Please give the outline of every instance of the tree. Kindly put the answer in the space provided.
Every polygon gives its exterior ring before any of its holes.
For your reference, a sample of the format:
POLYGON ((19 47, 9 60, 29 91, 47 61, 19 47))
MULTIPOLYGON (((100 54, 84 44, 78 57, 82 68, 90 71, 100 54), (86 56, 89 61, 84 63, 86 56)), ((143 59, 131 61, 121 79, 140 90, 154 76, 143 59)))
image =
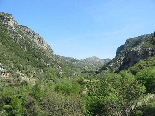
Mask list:
POLYGON ((93 82, 88 86, 89 88, 88 98, 87 105, 88 113, 92 115, 110 115, 127 116, 132 114, 136 108, 136 104, 138 103, 138 99, 142 96, 145 91, 145 87, 138 83, 138 82, 131 73, 129 73, 125 71, 124 71, 119 74, 115 74, 115 73, 112 74, 108 73, 98 81, 97 82, 93 82), (95 111, 94 109, 95 106, 95 111))
POLYGON ((11 107, 11 112, 10 110, 9 115, 14 116, 21 116, 22 114, 22 100, 17 97, 13 97, 10 103, 11 107))
POLYGON ((154 68, 150 67, 147 67, 145 68, 136 74, 136 77, 138 80, 139 81, 146 87, 146 92, 149 93, 155 93, 155 78, 154 74, 155 76, 155 72, 154 68))

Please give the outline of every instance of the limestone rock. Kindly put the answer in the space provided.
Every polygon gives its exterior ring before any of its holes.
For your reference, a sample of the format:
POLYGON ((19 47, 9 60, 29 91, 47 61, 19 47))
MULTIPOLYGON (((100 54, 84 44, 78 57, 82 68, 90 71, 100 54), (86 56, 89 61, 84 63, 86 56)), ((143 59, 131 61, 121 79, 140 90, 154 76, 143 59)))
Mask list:
POLYGON ((108 69, 114 72, 117 72, 122 70, 126 70, 130 67, 132 66, 140 60, 143 59, 145 59, 151 56, 155 55, 155 47, 153 43, 154 43, 154 33, 150 34, 147 34, 133 38, 129 39, 127 39, 124 45, 119 46, 116 52, 116 57, 110 61, 107 65, 102 68, 103 69, 108 69))
POLYGON ((12 36, 11 37, 16 39, 17 41, 17 42, 22 39, 25 39, 27 37, 32 41, 39 47, 45 50, 47 50, 51 53, 53 54, 53 50, 50 47, 40 35, 36 33, 32 30, 29 28, 25 26, 20 25, 16 22, 11 14, 3 13, 5 12, 0 12, 0 23, 1 21, 3 25, 7 26, 8 31, 8 35, 12 36))

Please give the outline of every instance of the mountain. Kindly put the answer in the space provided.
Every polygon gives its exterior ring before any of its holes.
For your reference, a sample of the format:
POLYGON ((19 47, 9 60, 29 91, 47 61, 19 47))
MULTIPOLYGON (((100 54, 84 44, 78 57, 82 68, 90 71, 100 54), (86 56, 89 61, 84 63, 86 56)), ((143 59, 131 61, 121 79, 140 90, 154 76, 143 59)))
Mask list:
POLYGON ((11 78, 12 77, 16 77, 21 75, 22 74, 27 77, 32 77, 45 76, 48 72, 49 68, 51 67, 55 70, 53 71, 61 74, 56 74, 62 77, 62 76, 67 77, 73 77, 77 72, 79 73, 86 69, 93 70, 99 69, 102 66, 107 62, 110 60, 101 60, 95 57, 90 58, 82 60, 79 60, 72 58, 55 55, 52 49, 51 48, 40 35, 29 28, 25 26, 21 25, 20 25, 16 22, 11 14, 3 13, 5 12, 0 12, 0 42, 0 50, 1 48, 0 56, 1 54, 0 61, 0 70, 1 74, 6 72, 10 73, 11 78))
POLYGON ((68 65, 63 62, 59 60, 62 60, 55 56, 53 52, 53 51, 50 46, 49 46, 41 36, 29 28, 25 26, 20 25, 16 22, 11 14, 0 12, 0 50, 1 48, 0 55, 0 64, 1 62, 0 68, 1 74, 6 72, 10 73, 10 77, 18 77, 22 75, 26 77, 40 77, 45 76, 50 67, 51 67, 56 70, 54 71, 57 72, 62 72, 67 75, 71 74, 70 76, 75 73, 75 71, 68 67, 68 65), (71 73, 66 73, 69 71, 71 73))
MULTIPOLYGON (((36 45, 44 50, 45 50, 51 53, 52 55, 53 51, 50 47, 40 35, 34 32, 34 31, 29 28, 25 26, 20 25, 16 22, 11 14, 7 14, 2 12, 0 12, 0 16, 1 30, 3 32, 7 32, 8 35, 18 43, 20 40, 24 40, 23 41, 27 39, 33 41, 33 44, 36 45)), ((26 47, 25 45, 25 49, 26 51, 26 47)))
POLYGON ((116 55, 116 57, 109 62, 103 67, 101 68, 104 69, 108 69, 112 71, 113 72, 118 72, 122 70, 126 70, 130 67, 133 66, 142 59, 147 59, 147 58, 155 55, 155 31, 154 33, 142 35, 134 38, 127 39, 124 45, 121 45, 121 46, 117 48, 116 55))
POLYGON ((93 57, 85 58, 87 59, 82 59, 81 61, 89 63, 93 63, 91 64, 95 66, 99 65, 100 65, 100 66, 105 64, 111 60, 109 59, 99 59, 98 57, 94 56, 93 57))
POLYGON ((102 67, 104 65, 111 60, 109 59, 100 59, 96 57, 95 56, 84 59, 79 60, 75 58, 60 56, 58 57, 64 61, 66 61, 67 64, 71 67, 77 69, 81 69, 83 71, 87 71, 85 70, 90 71, 95 71, 102 67))

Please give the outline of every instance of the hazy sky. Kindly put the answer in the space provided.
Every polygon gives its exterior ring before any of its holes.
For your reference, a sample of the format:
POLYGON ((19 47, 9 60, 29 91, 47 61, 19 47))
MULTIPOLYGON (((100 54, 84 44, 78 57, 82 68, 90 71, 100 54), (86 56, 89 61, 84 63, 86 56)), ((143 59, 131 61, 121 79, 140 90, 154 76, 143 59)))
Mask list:
POLYGON ((93 56, 96 56, 103 59, 106 58, 114 58, 115 56, 117 47, 125 43, 126 39, 136 37, 145 34, 149 34, 155 32, 155 0, 0 0, 0 12, 5 12, 13 15, 14 19, 21 25, 27 26, 33 30, 41 35, 54 51, 54 53, 60 55, 69 57, 73 57, 78 59, 82 59, 93 56))

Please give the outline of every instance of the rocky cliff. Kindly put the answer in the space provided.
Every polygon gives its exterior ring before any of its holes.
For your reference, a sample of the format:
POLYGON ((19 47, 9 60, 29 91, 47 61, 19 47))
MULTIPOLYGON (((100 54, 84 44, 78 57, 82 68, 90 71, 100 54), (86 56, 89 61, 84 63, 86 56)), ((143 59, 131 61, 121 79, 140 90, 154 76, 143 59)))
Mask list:
POLYGON ((150 33, 152 34, 147 34, 133 38, 127 39, 124 45, 119 46, 116 52, 116 57, 110 61, 107 65, 102 68, 103 69, 108 69, 114 72, 119 72, 117 71, 125 70, 132 66, 136 63, 141 59, 145 59, 151 56, 155 55, 155 47, 154 43, 155 39, 155 33, 150 33))
POLYGON ((29 28, 25 26, 20 25, 16 22, 11 14, 0 12, 0 73, 6 72, 10 73, 12 77, 17 77, 18 74, 19 76, 19 72, 24 74, 28 76, 31 75, 30 77, 38 75, 43 75, 50 66, 54 68, 55 69, 62 67, 63 63, 64 62, 58 63, 59 59, 56 58, 54 54, 52 49, 50 47, 41 36, 34 31, 29 28))
POLYGON ((5 25, 5 26, 7 30, 4 29, 3 31, 7 31, 8 35, 14 39, 18 42, 18 41, 22 41, 23 38, 23 40, 27 38, 28 38, 36 45, 41 48, 45 50, 47 50, 51 53, 53 54, 53 50, 50 47, 39 34, 35 33, 34 31, 29 28, 25 26, 20 25, 16 22, 11 14, 3 13, 5 12, 0 12, 0 23, 1 25, 5 25))

